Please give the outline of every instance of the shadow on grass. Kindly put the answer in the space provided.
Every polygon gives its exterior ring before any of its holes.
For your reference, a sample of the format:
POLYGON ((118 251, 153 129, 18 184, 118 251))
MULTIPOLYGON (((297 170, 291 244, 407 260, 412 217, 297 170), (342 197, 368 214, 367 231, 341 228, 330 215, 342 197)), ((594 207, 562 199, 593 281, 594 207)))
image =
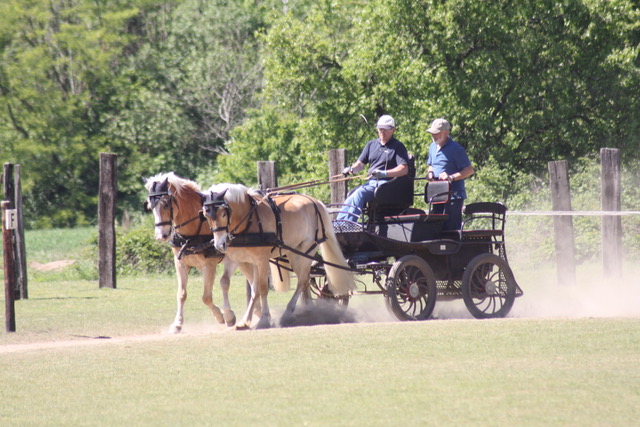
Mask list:
POLYGON ((339 305, 334 302, 327 302, 319 300, 312 304, 310 304, 296 307, 295 311, 291 314, 285 312, 279 320, 279 326, 283 327, 310 326, 331 324, 356 323, 355 315, 344 307, 339 305))
POLYGON ((37 301, 58 300, 88 300, 99 299, 99 297, 42 297, 38 298, 38 297, 34 298, 30 297, 29 300, 37 301))

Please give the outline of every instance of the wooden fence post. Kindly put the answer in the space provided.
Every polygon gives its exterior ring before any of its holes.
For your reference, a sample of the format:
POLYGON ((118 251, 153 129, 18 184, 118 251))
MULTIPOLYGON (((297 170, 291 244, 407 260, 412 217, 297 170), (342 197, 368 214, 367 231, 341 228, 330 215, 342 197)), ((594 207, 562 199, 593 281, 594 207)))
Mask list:
MULTIPOLYGON (((345 166, 346 156, 346 149, 333 149, 328 151, 329 167, 329 178, 340 174, 345 166)), ((346 181, 341 181, 339 182, 334 182, 330 184, 331 198, 331 204, 341 203, 345 200, 347 193, 347 185, 346 181)))
MULTIPOLYGON (((5 163, 4 168, 3 183, 5 200, 8 202, 7 209, 15 209, 15 195, 14 172, 14 165, 10 163, 5 163)), ((17 285, 17 279, 16 281, 17 272, 14 263, 12 270, 13 277, 12 282, 14 286, 14 299, 19 300, 21 295, 17 285)), ((13 255, 12 256, 15 262, 16 245, 15 234, 15 230, 9 230, 9 234, 11 235, 11 246, 13 255)))
POLYGON ((258 177, 258 183, 259 189, 264 190, 277 187, 276 161, 257 161, 258 177))
MULTIPOLYGON (((557 278, 559 284, 575 286, 576 280, 575 249, 572 216, 564 216, 554 215, 553 219, 554 223, 554 238, 555 242, 557 278)), ((548 162, 552 203, 552 207, 553 211, 571 211, 571 200, 568 170, 568 164, 566 160, 548 162)))
POLYGON ((24 225, 23 202, 21 188, 21 178, 20 174, 21 168, 21 164, 16 164, 14 173, 15 193, 15 202, 17 225, 15 237, 16 278, 17 282, 16 284, 21 299, 28 299, 28 287, 26 246, 24 236, 24 225))
MULTIPOLYGON (((260 190, 265 190, 278 187, 277 180, 276 161, 258 161, 257 164, 258 184, 260 190)), ((251 295, 251 286, 248 280, 246 282, 246 296, 247 304, 249 303, 251 295)), ((270 290, 274 289, 273 285, 270 282, 270 290)), ((288 282, 288 276, 282 278, 288 282)))
POLYGON ((8 211, 11 207, 9 201, 2 201, 2 234, 3 244, 4 266, 5 298, 5 324, 6 332, 16 332, 15 309, 15 285, 14 258, 12 233, 11 229, 7 227, 6 220, 8 215, 8 211))
POLYGON ((99 273, 99 288, 116 288, 116 282, 115 259, 116 255, 115 234, 115 212, 116 184, 117 176, 116 163, 117 155, 110 153, 100 153, 99 205, 98 210, 99 233, 98 237, 99 255, 98 265, 99 273))
MULTIPOLYGON (((601 221, 601 245, 603 269, 603 273, 605 277, 621 277, 623 256, 622 245, 622 224, 621 217, 617 215, 603 215, 601 221)), ((620 161, 619 150, 610 148, 602 148, 600 152, 601 160, 601 210, 607 212, 619 212, 621 208, 620 161)))

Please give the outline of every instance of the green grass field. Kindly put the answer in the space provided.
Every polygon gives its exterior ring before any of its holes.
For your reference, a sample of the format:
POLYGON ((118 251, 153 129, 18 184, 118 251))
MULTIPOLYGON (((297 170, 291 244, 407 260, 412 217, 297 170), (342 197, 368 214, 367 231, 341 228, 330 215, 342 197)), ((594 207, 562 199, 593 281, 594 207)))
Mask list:
MULTIPOLYGON (((191 276, 183 334, 176 336, 166 333, 175 313, 175 280, 172 276, 118 277, 117 289, 99 289, 96 280, 63 280, 75 273, 45 272, 30 283, 28 300, 16 301, 17 333, 0 332, 0 425, 228 425, 232 426, 347 425, 361 426, 412 425, 571 426, 634 425, 640 414, 640 301, 637 283, 638 269, 630 265, 623 280, 607 281, 599 277, 597 265, 579 269, 579 288, 557 286, 552 268, 536 266, 513 268, 525 295, 516 301, 510 318, 486 321, 471 319, 460 301, 436 304, 437 321, 398 322, 388 313, 381 295, 353 297, 348 307, 355 321, 351 323, 250 331, 230 331, 216 323, 200 299, 202 288, 200 276, 191 276)), ((73 257, 90 233, 87 229, 72 236, 55 235, 36 245, 42 253, 30 259, 44 262, 73 257), (58 245, 63 239, 69 246, 54 257, 47 254, 46 245, 58 245)), ((231 302, 239 317, 244 306, 244 280, 236 274, 232 287, 231 302)), ((276 319, 290 297, 290 293, 271 293, 269 300, 276 319)), ((215 303, 220 301, 219 286, 214 287, 215 303)))

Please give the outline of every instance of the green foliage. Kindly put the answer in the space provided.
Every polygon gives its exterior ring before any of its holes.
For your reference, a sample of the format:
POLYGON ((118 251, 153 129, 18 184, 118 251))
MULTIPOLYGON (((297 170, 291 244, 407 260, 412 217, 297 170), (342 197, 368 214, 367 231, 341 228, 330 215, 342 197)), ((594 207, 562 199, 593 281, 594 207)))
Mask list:
POLYGON ((0 122, 9 150, 3 150, 2 160, 23 164, 23 190, 25 194, 25 215, 28 225, 39 227, 84 225, 95 215, 98 174, 97 161, 103 138, 99 133, 101 116, 116 60, 131 38, 124 30, 125 23, 139 12, 129 4, 100 3, 100 7, 89 1, 53 2, 38 0, 27 2, 10 0, 2 4, 2 23, 0 32, 2 63, 0 70, 0 95, 4 110, 0 122))
POLYGON ((128 275, 136 275, 152 273, 165 273, 174 271, 173 253, 167 243, 159 242, 154 239, 153 232, 153 220, 146 216, 139 224, 133 226, 128 230, 119 230, 117 235, 116 254, 117 269, 119 274, 128 275))
MULTIPOLYGON (((139 178, 170 170, 208 185, 217 180, 255 184, 255 160, 277 160, 279 185, 327 178, 326 151, 345 147, 349 162, 355 159, 367 140, 375 138, 374 121, 383 113, 391 113, 398 122, 397 136, 417 158, 418 174, 423 173, 430 137, 424 130, 433 118, 445 116, 453 123, 453 137, 465 146, 478 172, 471 198, 507 200, 514 207, 532 202, 548 161, 562 159, 574 160, 596 153, 602 145, 621 149, 626 166, 638 161, 637 136, 640 132, 640 72, 640 9, 634 0, 497 1, 461 0, 284 1, 124 0, 118 2, 6 0, 0 4, 0 114, 1 162, 21 163, 27 227, 75 226, 95 223, 98 186, 98 153, 106 151, 118 154, 118 215, 137 209, 144 193, 139 178)), ((328 188, 312 188, 308 193, 327 200, 328 188)))
MULTIPOLYGON (((520 193, 528 173, 543 174, 547 161, 584 156, 597 151, 605 139, 608 146, 622 148, 629 163, 637 157, 638 98, 632 95, 631 84, 638 86, 638 9, 630 2, 569 1, 560 3, 543 0, 530 2, 454 0, 444 2, 395 0, 360 3, 321 1, 315 4, 303 20, 286 14, 276 19, 264 36, 266 86, 264 104, 248 121, 270 120, 270 128, 277 128, 273 120, 289 121, 289 115, 296 115, 299 124, 283 144, 301 147, 301 157, 316 166, 318 155, 331 148, 347 148, 351 162, 368 139, 375 137, 373 130, 362 126, 361 113, 372 123, 382 113, 392 113, 399 123, 397 135, 423 166, 430 140, 423 128, 435 117, 445 116, 454 124, 453 137, 466 146, 476 169, 489 168, 485 176, 494 176, 498 165, 505 182, 487 182, 506 199, 520 193)), ((241 146, 262 144, 264 140, 251 138, 251 133, 237 135, 229 150, 233 153, 247 151, 241 146)), ((326 168, 308 167, 309 179, 326 177, 326 168)), ((293 174, 287 166, 280 176, 293 181, 293 174)), ((228 165, 220 165, 223 176, 230 176, 228 165)))

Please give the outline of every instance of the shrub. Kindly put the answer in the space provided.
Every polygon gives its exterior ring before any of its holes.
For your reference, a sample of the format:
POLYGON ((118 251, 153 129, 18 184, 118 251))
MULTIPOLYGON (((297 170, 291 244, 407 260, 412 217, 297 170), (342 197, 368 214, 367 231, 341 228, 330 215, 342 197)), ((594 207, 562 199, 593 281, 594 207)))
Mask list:
POLYGON ((130 275, 153 273, 174 272, 173 252, 168 244, 163 242, 156 241, 153 234, 153 220, 149 215, 140 220, 128 230, 119 230, 117 234, 116 256, 117 260, 117 269, 119 274, 130 275))

